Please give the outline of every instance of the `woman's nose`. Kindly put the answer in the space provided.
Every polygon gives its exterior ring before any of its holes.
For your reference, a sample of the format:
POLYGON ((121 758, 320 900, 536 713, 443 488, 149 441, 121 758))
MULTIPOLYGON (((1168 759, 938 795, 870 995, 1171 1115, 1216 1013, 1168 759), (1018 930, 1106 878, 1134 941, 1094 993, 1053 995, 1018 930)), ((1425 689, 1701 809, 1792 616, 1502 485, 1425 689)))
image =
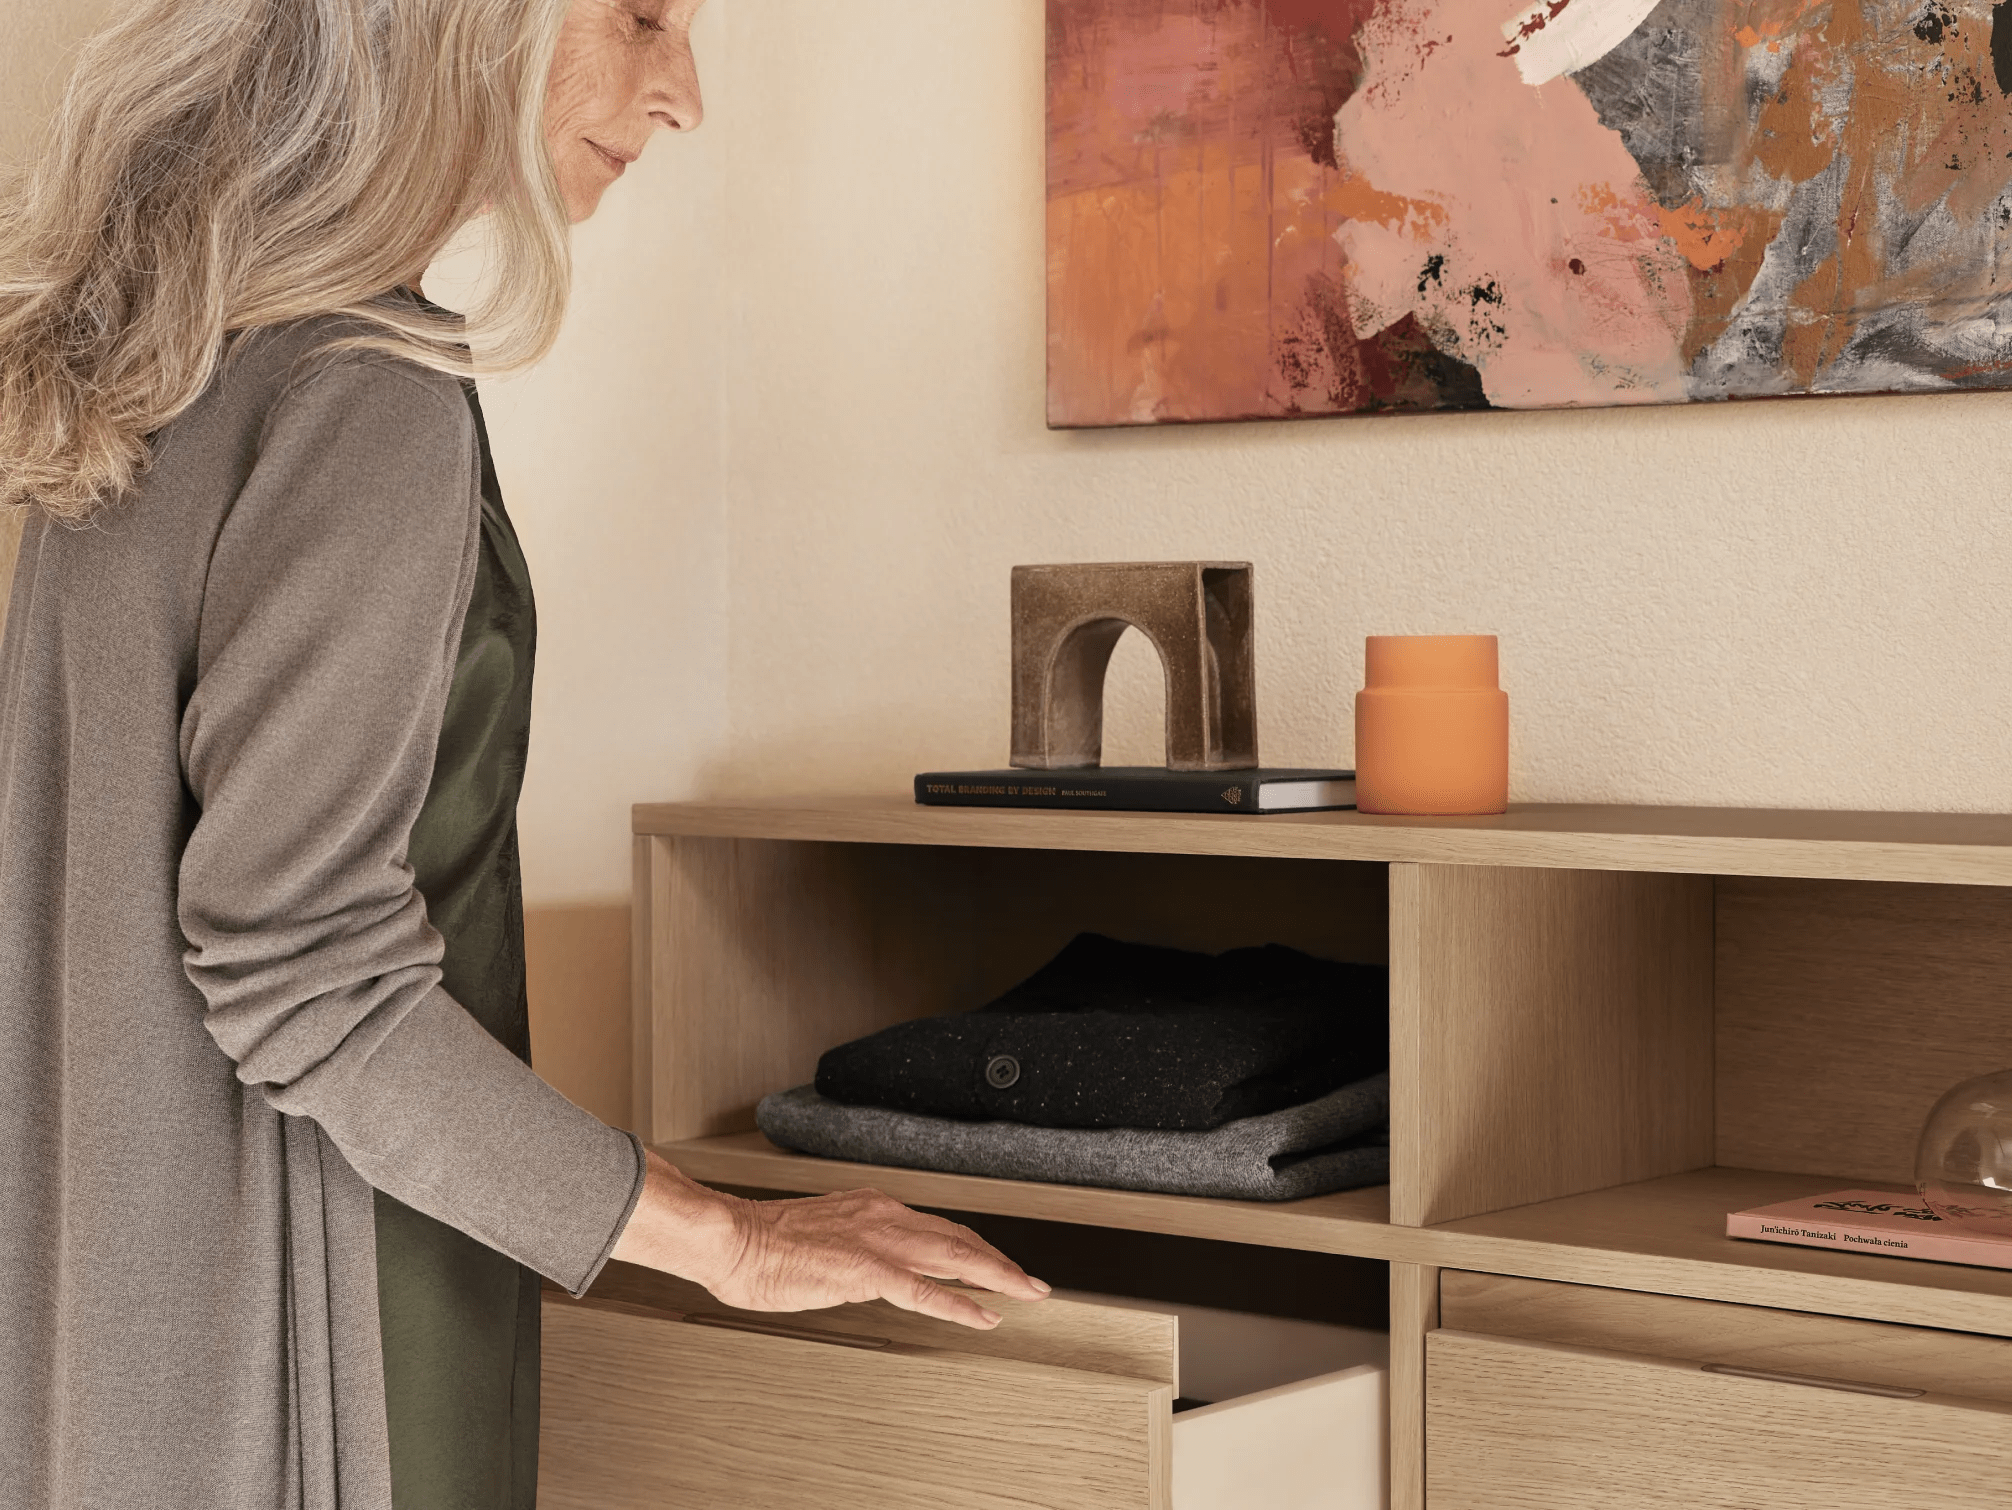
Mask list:
POLYGON ((679 35, 675 46, 665 49, 667 55, 652 83, 650 115, 661 126, 672 131, 692 131, 702 123, 704 112, 703 99, 696 62, 687 36, 679 35))

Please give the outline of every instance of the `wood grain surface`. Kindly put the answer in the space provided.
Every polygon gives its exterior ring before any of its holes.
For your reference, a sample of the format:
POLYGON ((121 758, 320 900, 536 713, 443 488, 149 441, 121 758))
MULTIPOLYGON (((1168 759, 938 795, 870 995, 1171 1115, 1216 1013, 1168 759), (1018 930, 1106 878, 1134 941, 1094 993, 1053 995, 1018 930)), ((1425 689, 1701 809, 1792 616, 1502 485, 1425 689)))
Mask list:
POLYGON ((946 1210, 980 1212, 1378 1258, 1390 1257, 1387 1187, 1378 1186, 1289 1202, 1259 1203, 997 1179, 818 1158, 780 1149, 757 1132, 657 1145, 657 1151, 693 1178, 716 1185, 808 1194, 864 1188, 878 1189, 908 1204, 946 1210))
POLYGON ((976 962, 968 948, 969 926, 958 918, 971 898, 951 882, 955 851, 893 847, 690 838, 655 842, 648 863, 650 891, 637 899, 654 943, 646 999, 649 1088, 647 1139, 664 1140, 753 1129, 753 1106, 762 1095, 808 1081, 825 1049, 901 1021, 977 1002, 976 962))
POLYGON ((0 626, 6 620, 12 585, 22 535, 27 519, 27 509, 0 509, 0 626))
POLYGON ((541 1077, 579 1105, 616 1127, 633 1127, 632 1018, 632 909, 623 903, 533 906, 524 909, 526 978, 534 1061, 541 1077))
POLYGON ((1390 1270, 1389 1469, 1390 1510, 1426 1510, 1426 1337, 1441 1325, 1440 1270, 1423 1264, 1393 1263, 1390 1270))
POLYGON ((545 1309, 540 1504, 554 1510, 796 1510, 813 1505, 829 1510, 1168 1510, 1172 1388, 1169 1384, 896 1342, 877 1350, 725 1330, 656 1317, 629 1306, 547 1298, 545 1309))
POLYGON ((2002 1338, 1637 1292, 1447 1270, 1440 1278, 1440 1320, 1448 1329, 1571 1346, 1866 1382, 2012 1403, 2012 1342, 2002 1338))
POLYGON ((1948 1396, 1898 1399, 1708 1373, 1695 1364, 1441 1330, 1429 1338, 1429 1497, 1432 1510, 1738 1510, 1777 1505, 1823 1506, 1825 1510, 1993 1510, 2005 1502, 2004 1466, 2012 1457, 2012 1407, 1948 1396))
POLYGON ((1942 1092, 1961 1080, 2012 1064, 2012 892, 1995 888, 1743 879, 1721 882, 1717 902, 1717 1162, 1731 1165, 1833 1174, 1841 1185, 1861 1180, 1912 1183, 1916 1141, 1926 1115, 1942 1092))
POLYGON ((2012 816, 1576 805, 1517 804, 1499 816, 1464 818, 1388 817, 1351 811, 1257 816, 1018 811, 921 807, 908 794, 636 805, 633 831, 646 834, 1069 850, 1105 850, 1466 865, 1499 865, 2012 886, 2012 816))
POLYGON ((778 1322, 796 1328, 928 1346, 944 1350, 1149 1380, 1178 1388, 1178 1318, 1172 1314, 1144 1308, 1110 1306, 1065 1299, 1025 1302, 984 1292, 977 1298, 1003 1318, 999 1328, 978 1331, 896 1308, 882 1301, 783 1314, 743 1311, 723 1305, 697 1284, 635 1265, 611 1261, 596 1280, 587 1300, 625 1303, 664 1312, 711 1314, 755 1323, 778 1322))
POLYGON ((1423 1257, 1449 1268, 1542 1278, 2012 1337, 2012 1271, 1727 1238, 1723 1229, 1726 1213, 1837 1189, 1835 1178, 1712 1168, 1465 1219, 1424 1232, 1423 1257))
MULTIPOLYGON (((1727 1239, 1726 1213, 1852 1185, 1904 1181, 1920 1116, 1950 1082, 2012 1060, 2012 1022, 1997 996, 2012 956, 2012 818, 1523 807, 1497 819, 1413 820, 1330 813, 1261 819, 929 809, 878 799, 637 808, 636 1123, 669 1159, 710 1183, 802 1194, 872 1185, 914 1205, 1344 1254, 1390 1262, 1392 1504, 1399 1510, 1700 1506, 1917 1504, 1971 1510, 2011 1445, 2012 1272, 1727 1239), (1274 939, 1337 958, 1390 960, 1393 979, 1393 1186, 1274 1205, 993 1180, 804 1158, 749 1132, 758 1096, 808 1079, 822 1050, 893 1021, 979 1005, 1084 930, 1213 950, 1274 939), (1928 1390, 1905 1401, 1701 1372, 1708 1362, 1928 1390)), ((621 1310, 556 1303, 561 1406, 550 1427, 575 1505, 1163 1505, 1176 1341, 1164 1318, 1019 1307, 994 1334, 965 1334, 879 1307, 786 1318, 789 1326, 886 1338, 883 1349, 710 1329, 661 1317, 715 1302, 612 1270, 599 1291, 621 1310), (635 1410, 635 1386, 673 1405, 635 1410), (1018 1469, 1053 1432, 1060 1449, 1018 1469)))
POLYGON ((1392 1222, 1423 1225, 1712 1164, 1711 882, 1705 878, 1606 872, 1407 865, 1392 866, 1392 1222))

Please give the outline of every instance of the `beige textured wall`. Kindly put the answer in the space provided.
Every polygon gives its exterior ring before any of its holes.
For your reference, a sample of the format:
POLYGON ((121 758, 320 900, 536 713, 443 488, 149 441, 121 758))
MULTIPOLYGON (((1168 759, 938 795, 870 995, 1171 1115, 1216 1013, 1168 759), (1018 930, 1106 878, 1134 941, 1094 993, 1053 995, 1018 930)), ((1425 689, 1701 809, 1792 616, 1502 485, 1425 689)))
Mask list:
MULTIPOLYGON (((1346 761, 1366 632, 1498 631, 1514 713, 1514 794, 1521 799, 2008 810, 2012 808, 2011 515, 2001 494, 2012 397, 1805 400, 1743 407, 1431 417, 1052 435, 1043 429, 1042 22, 1040 1, 716 0, 728 8, 730 93, 727 293, 737 313, 726 361, 733 616, 730 670, 733 762, 709 773, 717 789, 890 788, 926 766, 1002 762, 1007 749, 1007 569, 1017 561, 1218 556, 1257 562, 1263 754, 1276 762, 1346 761)), ((1130 636, 1118 671, 1113 754, 1157 758, 1149 661, 1130 636)))
MULTIPOLYGON (((20 162, 33 148, 60 91, 62 80, 79 41, 111 11, 110 0, 8 0, 0 13, 0 162, 20 162)), ((0 622, 4 620, 23 518, 19 511, 0 511, 0 622)))
POLYGON ((68 66, 80 41, 115 9, 111 0, 10 0, 0 12, 0 159, 19 160, 31 148, 59 94, 68 66))

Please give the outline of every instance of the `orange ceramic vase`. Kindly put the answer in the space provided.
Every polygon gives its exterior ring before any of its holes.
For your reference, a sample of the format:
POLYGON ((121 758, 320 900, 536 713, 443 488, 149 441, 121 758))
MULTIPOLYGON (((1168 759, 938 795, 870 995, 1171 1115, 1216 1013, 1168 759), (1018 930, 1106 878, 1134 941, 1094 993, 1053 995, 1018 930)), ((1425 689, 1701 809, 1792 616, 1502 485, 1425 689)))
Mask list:
POLYGON ((1368 813, 1428 815, 1498 814, 1506 809, 1508 781, 1508 698, 1498 685, 1498 643, 1493 635, 1370 636, 1366 646, 1366 686, 1356 699, 1357 808, 1368 813))

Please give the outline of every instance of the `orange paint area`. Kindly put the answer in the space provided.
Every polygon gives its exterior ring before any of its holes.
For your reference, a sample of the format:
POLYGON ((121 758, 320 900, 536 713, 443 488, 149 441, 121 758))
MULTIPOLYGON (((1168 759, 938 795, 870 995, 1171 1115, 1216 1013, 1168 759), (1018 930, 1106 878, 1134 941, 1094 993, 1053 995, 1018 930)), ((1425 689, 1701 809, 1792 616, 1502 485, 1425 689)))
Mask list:
POLYGON ((1680 251, 1691 266, 1702 271, 1710 271, 1722 265, 1744 245, 1746 233, 1730 214, 1722 220, 1720 214, 1706 209, 1701 198, 1694 198, 1676 209, 1658 209, 1660 232, 1680 251))
MULTIPOLYGON (((1366 408, 1436 406, 1442 402, 1430 342, 1411 325, 1359 336, 1347 296, 1345 259, 1335 232, 1352 218, 1400 229, 1443 226, 1444 207, 1384 191, 1336 164, 1332 124, 1360 69, 1352 38, 1371 0, 1159 5, 1053 0, 1050 6, 1050 109, 1048 237, 1050 423, 1071 426, 1350 412, 1366 408)), ((1471 379, 1461 391, 1479 401, 1471 379)))
POLYGON ((1593 68, 1528 87, 1504 49, 1502 0, 1048 0, 1048 417, 1057 426, 1094 426, 1431 408, 1648 402, 1855 387, 2008 384, 2012 351, 1977 350, 1975 330, 1999 326, 1998 228, 2012 239, 2012 110, 1993 73, 1990 10, 1931 0, 1905 16, 1854 0, 1737 0, 1665 14, 1593 68), (1685 114, 1635 130, 1626 113, 1653 81, 1685 114))

